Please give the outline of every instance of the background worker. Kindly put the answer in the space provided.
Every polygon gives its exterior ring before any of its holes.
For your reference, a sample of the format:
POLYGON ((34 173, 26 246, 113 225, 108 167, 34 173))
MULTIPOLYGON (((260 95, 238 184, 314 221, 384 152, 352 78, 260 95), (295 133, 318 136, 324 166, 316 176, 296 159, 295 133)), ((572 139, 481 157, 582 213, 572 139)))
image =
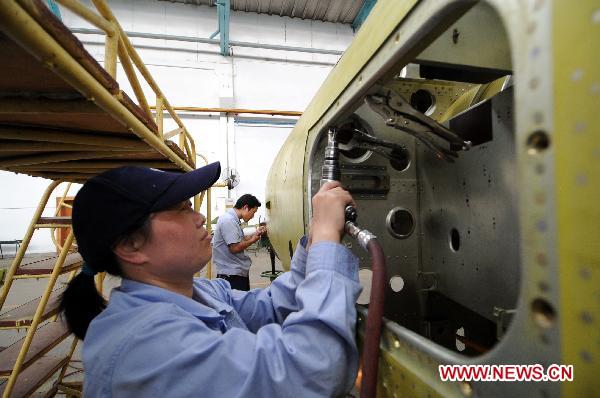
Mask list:
POLYGON ((210 235, 206 232, 204 216, 192 209, 188 198, 211 186, 219 176, 219 163, 214 163, 185 174, 168 173, 146 168, 126 167, 105 172, 87 181, 74 198, 72 222, 79 249, 85 261, 84 269, 70 283, 63 296, 62 305, 70 330, 83 341, 84 395, 89 398, 100 397, 283 397, 300 396, 304 398, 342 396, 351 389, 358 370, 358 353, 355 339, 356 311, 354 306, 360 292, 358 277, 358 259, 340 243, 344 226, 344 207, 353 202, 350 194, 337 183, 325 183, 312 200, 313 213, 310 236, 302 238, 293 257, 291 270, 280 276, 267 288, 245 292, 234 290, 222 279, 209 280, 192 276, 205 266, 211 255, 210 235), (105 271, 123 277, 121 286, 112 290, 108 306, 94 287, 94 273, 105 271))
POLYGON ((258 241, 266 230, 264 226, 259 227, 255 233, 250 236, 245 237, 242 229, 240 220, 247 222, 251 220, 258 209, 261 205, 260 201, 254 196, 250 194, 244 194, 238 198, 233 208, 226 211, 218 220, 213 239, 213 262, 217 271, 217 277, 227 280, 233 289, 247 291, 250 289, 249 276, 249 271, 252 261, 245 253, 245 249, 258 241))

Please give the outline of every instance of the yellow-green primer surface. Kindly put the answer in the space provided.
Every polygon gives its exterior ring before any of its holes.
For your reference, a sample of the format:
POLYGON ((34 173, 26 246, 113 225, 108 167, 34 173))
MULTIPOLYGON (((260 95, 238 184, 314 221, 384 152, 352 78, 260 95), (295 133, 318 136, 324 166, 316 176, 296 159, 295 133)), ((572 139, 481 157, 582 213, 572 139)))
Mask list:
POLYGON ((598 396, 600 389, 600 164, 600 57, 598 51, 598 40, 600 36, 600 1, 588 0, 575 3, 568 1, 556 1, 553 8, 554 76, 554 132, 555 142, 551 144, 556 155, 556 201, 558 216, 558 248, 560 295, 560 307, 558 319, 561 332, 562 364, 574 364, 574 382, 562 384, 562 395, 570 397, 587 397, 598 396))

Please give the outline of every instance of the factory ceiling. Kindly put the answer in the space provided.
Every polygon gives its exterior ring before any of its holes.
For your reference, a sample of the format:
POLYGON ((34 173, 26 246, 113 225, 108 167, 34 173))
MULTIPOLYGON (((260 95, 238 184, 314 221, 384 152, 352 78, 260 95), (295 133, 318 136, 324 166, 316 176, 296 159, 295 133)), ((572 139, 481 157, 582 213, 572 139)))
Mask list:
MULTIPOLYGON (((251 12, 263 14, 285 16, 297 18, 339 23, 352 24, 364 3, 370 0, 231 0, 231 9, 237 11, 251 12)), ((202 5, 215 7, 215 0, 161 0, 176 3, 202 5)))

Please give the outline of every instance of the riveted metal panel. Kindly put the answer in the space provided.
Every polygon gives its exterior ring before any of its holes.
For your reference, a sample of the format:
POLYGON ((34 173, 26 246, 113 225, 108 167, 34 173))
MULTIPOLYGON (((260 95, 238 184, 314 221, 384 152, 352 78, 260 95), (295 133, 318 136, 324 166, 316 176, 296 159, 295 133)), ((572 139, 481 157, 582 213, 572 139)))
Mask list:
POLYGON ((560 311, 559 315, 562 349, 561 363, 574 364, 575 382, 562 384, 563 395, 572 397, 595 396, 600 390, 600 278, 600 60, 598 52, 600 33, 600 3, 596 1, 580 1, 575 8, 569 1, 555 1, 552 5, 554 75, 539 77, 554 80, 553 120, 555 126, 550 144, 555 152, 558 253, 560 284, 560 311))
MULTIPOLYGON (((327 89, 311 102, 310 117, 303 120, 306 158, 303 183, 306 226, 310 213, 309 201, 320 172, 323 131, 357 114, 380 136, 404 144, 412 156, 407 171, 391 170, 387 161, 372 155, 360 161, 366 166, 388 167, 390 190, 378 198, 357 198, 359 223, 381 237, 389 265, 388 276, 403 276, 405 286, 400 292, 386 291, 386 318, 381 344, 379 396, 470 396, 489 397, 522 396, 594 396, 600 388, 598 377, 600 298, 597 270, 600 214, 598 210, 600 144, 598 111, 600 60, 594 50, 599 44, 600 9, 592 0, 576 4, 560 0, 491 0, 476 2, 451 1, 419 2, 390 30, 371 57, 354 58, 360 51, 350 49, 345 56, 352 68, 333 70, 327 89), (485 7, 492 17, 484 24, 471 23, 469 34, 503 32, 502 42, 510 49, 501 62, 511 67, 512 79, 467 87, 452 100, 441 116, 438 109, 428 114, 458 130, 457 115, 463 127, 476 120, 492 126, 490 135, 451 164, 440 164, 408 135, 399 135, 363 106, 366 95, 391 91, 413 94, 417 88, 410 79, 395 79, 406 64, 413 61, 438 37, 447 35, 455 24, 460 27, 478 7, 485 7), (465 383, 440 382, 438 364, 534 364, 546 367, 552 364, 575 364, 574 382, 499 383, 480 381, 465 383), (391 237, 386 230, 385 214, 395 207, 411 208, 417 220, 412 237, 402 240, 391 237), (472 322, 470 349, 476 346, 478 336, 490 344, 466 355, 455 343, 455 328, 462 319, 472 322), (458 233, 460 244, 453 252, 453 227, 458 233), (488 98, 489 102, 477 109, 474 104, 488 98)), ((454 45, 451 40, 426 54, 447 62, 454 45)), ((468 54, 481 63, 491 59, 477 46, 468 54)), ((375 29, 386 16, 377 13, 362 29, 375 29)), ((447 85, 454 90, 465 83, 459 79, 447 85)), ((392 1, 380 0, 379 7, 391 7, 392 1)), ((368 267, 369 260, 362 254, 361 266, 368 267)))

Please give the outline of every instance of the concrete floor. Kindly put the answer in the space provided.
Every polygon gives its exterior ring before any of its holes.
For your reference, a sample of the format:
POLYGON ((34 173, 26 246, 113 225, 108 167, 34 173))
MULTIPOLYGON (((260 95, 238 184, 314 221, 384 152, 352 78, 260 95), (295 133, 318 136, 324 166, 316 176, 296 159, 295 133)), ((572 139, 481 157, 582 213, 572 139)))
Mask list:
MULTIPOLYGON (((47 282, 46 278, 32 279, 18 280, 14 281, 9 294, 1 311, 4 312, 33 299, 40 296, 42 294, 47 282)), ((250 282, 251 288, 267 287, 270 283, 269 279, 261 278, 260 276, 261 272, 271 270, 270 258, 266 249, 263 248, 259 250, 249 250, 247 254, 251 257, 253 264, 250 270, 250 282)), ((69 375, 65 380, 72 381, 81 381, 83 377, 81 370, 80 353, 81 344, 79 344, 66 374, 69 375)), ((5 347, 25 337, 26 329, 16 330, 0 330, 0 347, 5 347)), ((105 292, 120 284, 120 278, 115 277, 108 275, 105 281, 105 292)), ((69 338, 55 348, 50 352, 68 352, 72 340, 69 338)), ((0 261, 0 268, 8 268, 14 259, 13 257, 4 256, 0 261)), ((66 285, 68 275, 63 275, 58 279, 57 286, 66 285)), ((34 396, 43 396, 43 392, 52 386, 50 382, 39 390, 34 396)), ((49 255, 47 254, 36 254, 26 255, 26 259, 33 259, 49 255)), ((276 258, 276 269, 283 270, 281 263, 276 258)), ((206 272, 201 272, 202 277, 206 272)))

